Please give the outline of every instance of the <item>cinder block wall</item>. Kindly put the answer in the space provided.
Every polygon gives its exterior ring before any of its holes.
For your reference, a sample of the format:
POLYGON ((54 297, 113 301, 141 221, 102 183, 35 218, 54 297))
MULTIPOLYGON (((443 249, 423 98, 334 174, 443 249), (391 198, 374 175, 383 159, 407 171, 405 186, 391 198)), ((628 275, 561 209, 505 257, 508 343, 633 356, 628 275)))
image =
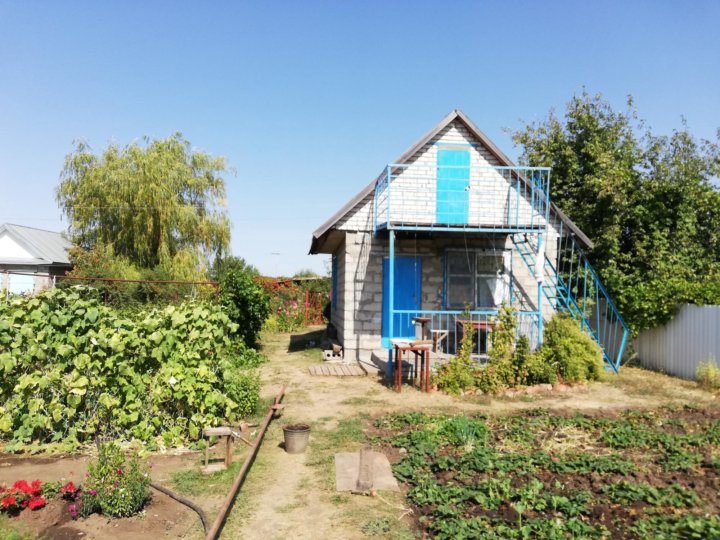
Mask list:
MULTIPOLYGON (((349 360, 368 359, 372 351, 381 348, 383 284, 383 259, 389 255, 388 238, 377 238, 366 232, 347 232, 345 242, 338 250, 338 286, 340 294, 333 323, 338 327, 338 334, 345 349, 345 358, 349 360)), ((433 238, 420 240, 409 238, 396 238, 396 256, 418 256, 422 258, 421 290, 422 295, 421 306, 423 310, 442 310, 444 255, 448 249, 511 249, 512 243, 507 236, 477 236, 465 238, 439 234, 433 238)), ((522 304, 518 302, 516 308, 535 309, 537 300, 537 284, 535 278, 516 253, 513 263, 514 286, 523 290, 526 296, 522 304)), ((552 314, 552 309, 547 306, 548 317, 552 314)))

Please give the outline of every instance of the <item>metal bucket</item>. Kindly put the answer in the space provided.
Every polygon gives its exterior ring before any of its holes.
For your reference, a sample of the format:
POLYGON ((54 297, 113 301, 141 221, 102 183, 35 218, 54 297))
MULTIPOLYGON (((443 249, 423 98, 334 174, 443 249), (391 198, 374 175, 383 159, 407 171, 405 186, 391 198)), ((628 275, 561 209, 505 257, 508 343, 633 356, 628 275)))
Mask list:
POLYGON ((310 431, 310 426, 306 424, 292 424, 283 427, 285 447, 286 452, 290 454, 297 454, 304 453, 308 443, 310 431))

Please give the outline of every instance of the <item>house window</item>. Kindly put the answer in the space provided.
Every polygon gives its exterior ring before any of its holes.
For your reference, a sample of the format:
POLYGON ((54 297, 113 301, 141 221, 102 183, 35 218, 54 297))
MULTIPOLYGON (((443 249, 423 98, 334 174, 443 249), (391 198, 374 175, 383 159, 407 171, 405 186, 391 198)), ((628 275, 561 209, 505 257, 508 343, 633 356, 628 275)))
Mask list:
POLYGON ((474 310, 495 309, 504 301, 508 301, 509 277, 507 270, 509 254, 502 250, 483 250, 479 251, 448 251, 446 258, 446 309, 463 309, 467 306, 474 310))

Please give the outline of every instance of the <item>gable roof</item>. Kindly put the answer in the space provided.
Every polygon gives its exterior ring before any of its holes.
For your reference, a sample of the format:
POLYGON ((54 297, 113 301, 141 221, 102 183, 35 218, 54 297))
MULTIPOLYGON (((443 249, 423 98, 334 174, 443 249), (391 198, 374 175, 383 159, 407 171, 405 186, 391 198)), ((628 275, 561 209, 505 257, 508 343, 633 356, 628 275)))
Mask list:
POLYGON ((0 235, 7 233, 11 238, 32 255, 33 259, 27 260, 20 260, 12 258, 0 258, 0 264, 32 264, 71 265, 68 255, 68 250, 74 245, 59 233, 20 225, 6 223, 0 226, 0 235))
MULTIPOLYGON (((454 121, 460 122, 503 166, 514 167, 514 163, 459 109, 455 109, 448 114, 443 119, 392 163, 405 163, 433 138, 454 121)), ((313 233, 310 254, 316 254, 321 240, 331 229, 339 221, 365 198, 373 192, 379 176, 374 179, 362 190, 351 199, 313 233)), ((551 201, 551 212, 568 227, 577 238, 589 248, 593 248, 593 242, 551 201)))

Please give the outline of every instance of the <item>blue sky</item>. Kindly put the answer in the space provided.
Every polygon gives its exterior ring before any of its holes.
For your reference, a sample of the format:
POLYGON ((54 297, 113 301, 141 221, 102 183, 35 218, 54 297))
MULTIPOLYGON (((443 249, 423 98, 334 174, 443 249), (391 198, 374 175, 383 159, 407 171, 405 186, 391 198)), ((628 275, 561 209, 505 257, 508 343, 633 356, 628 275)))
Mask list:
POLYGON ((311 1, 278 2, 0 1, 0 220, 61 231, 65 226, 53 197, 64 158, 78 138, 100 151, 111 139, 123 145, 142 136, 165 137, 180 130, 197 148, 226 157, 237 173, 228 177, 228 210, 233 226, 232 249, 268 274, 291 274, 304 267, 324 271, 323 256, 307 256, 312 231, 394 159, 453 108, 461 108, 512 158, 518 154, 504 128, 518 129, 523 121, 542 120, 553 106, 560 112, 571 96, 583 88, 602 93, 619 109, 631 93, 641 114, 656 133, 669 133, 685 117, 693 133, 711 139, 720 125, 720 1, 529 2, 311 1))

